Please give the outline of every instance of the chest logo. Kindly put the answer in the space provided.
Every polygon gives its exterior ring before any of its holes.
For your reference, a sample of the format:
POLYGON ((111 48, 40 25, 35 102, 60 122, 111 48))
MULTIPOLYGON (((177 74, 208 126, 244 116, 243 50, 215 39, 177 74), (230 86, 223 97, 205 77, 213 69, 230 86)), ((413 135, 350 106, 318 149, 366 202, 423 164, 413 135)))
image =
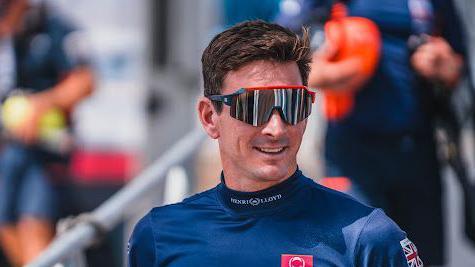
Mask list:
POLYGON ((281 257, 281 267, 313 267, 313 256, 311 255, 298 255, 286 254, 282 254, 281 257))

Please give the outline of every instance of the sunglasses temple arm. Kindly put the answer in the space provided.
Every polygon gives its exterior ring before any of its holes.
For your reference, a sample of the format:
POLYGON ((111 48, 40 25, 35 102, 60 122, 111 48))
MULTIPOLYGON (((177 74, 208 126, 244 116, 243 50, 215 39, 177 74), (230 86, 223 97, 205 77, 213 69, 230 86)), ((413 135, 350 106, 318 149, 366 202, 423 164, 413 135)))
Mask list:
POLYGON ((231 97, 227 95, 223 96, 224 95, 212 95, 207 97, 213 101, 223 102, 225 104, 229 106, 231 106, 231 97))

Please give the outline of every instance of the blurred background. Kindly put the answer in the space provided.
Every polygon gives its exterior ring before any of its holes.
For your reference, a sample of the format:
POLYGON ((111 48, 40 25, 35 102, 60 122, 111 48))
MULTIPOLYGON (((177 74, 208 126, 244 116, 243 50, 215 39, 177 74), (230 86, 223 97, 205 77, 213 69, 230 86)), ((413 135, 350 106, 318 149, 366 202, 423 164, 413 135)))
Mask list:
MULTIPOLYGON (((46 124, 45 129, 60 129, 57 134, 33 143, 42 144, 40 150, 46 147, 66 159, 59 164, 48 162, 47 174, 53 176, 57 207, 53 222, 59 219, 92 211, 150 167, 180 140, 199 126, 196 114, 196 100, 202 93, 200 61, 202 51, 215 34, 240 21, 257 18, 274 22, 282 13, 299 14, 304 7, 299 0, 234 1, 228 0, 81 0, 0 0, 0 21, 16 10, 8 8, 11 2, 25 2, 35 10, 47 8, 47 16, 60 17, 70 29, 63 36, 57 49, 52 44, 45 67, 39 66, 39 70, 54 69, 56 80, 44 90, 36 90, 33 83, 22 83, 19 78, 4 78, 25 75, 43 75, 28 70, 29 62, 23 75, 18 66, 23 63, 12 55, 22 58, 15 49, 16 30, 7 31, 6 23, 0 25, 0 91, 3 102, 2 150, 6 150, 12 140, 8 121, 20 120, 24 111, 15 111, 22 101, 7 101, 14 96, 36 103, 35 110, 42 110, 45 97, 34 97, 59 84, 86 69, 91 76, 78 76, 84 83, 71 81, 70 88, 77 87, 78 94, 69 105, 65 104, 65 122, 46 124), (69 63, 56 59, 55 53, 62 53, 69 63), (9 112, 6 102, 15 107, 9 112)), ((139 200, 134 198, 133 205, 114 206, 121 215, 111 227, 107 226, 101 242, 87 249, 85 255, 80 251, 72 257, 62 259, 65 266, 125 266, 127 240, 136 221, 154 206, 176 202, 189 195, 212 187, 219 183, 220 166, 217 142, 201 136, 192 145, 175 153, 180 160, 165 172, 153 173, 156 179, 146 191, 138 193, 139 200)), ((465 230, 464 192, 453 168, 443 165, 444 217, 447 244, 445 253, 448 267, 475 266, 475 243, 466 237, 465 230)), ((325 175, 323 153, 326 122, 318 99, 313 109, 299 156, 299 166, 309 176, 320 182, 325 175)), ((464 168, 469 177, 475 177, 475 146, 472 120, 475 116, 471 111, 462 111, 472 119, 460 126, 460 149, 464 156, 464 168)), ((475 26, 475 3, 471 0, 453 0, 465 30, 475 26)), ((475 31, 464 30, 466 53, 467 79, 475 76, 475 31)), ((53 43, 59 30, 52 30, 48 40, 40 29, 41 34, 29 36, 32 50, 53 43)), ((474 87, 468 81, 455 90, 465 93, 455 101, 468 101, 467 106, 471 105, 474 87)), ((10 259, 15 257, 15 252, 3 245, 0 249, 0 266, 13 266, 10 259)), ((41 51, 32 51, 32 64, 41 59, 41 51)), ((0 193, 11 192, 6 183, 0 183, 0 193)), ((27 144, 31 144, 27 136, 19 134, 27 144)), ((74 225, 63 224, 61 232, 74 225)), ((13 239, 3 238, 3 244, 11 243, 13 239)))

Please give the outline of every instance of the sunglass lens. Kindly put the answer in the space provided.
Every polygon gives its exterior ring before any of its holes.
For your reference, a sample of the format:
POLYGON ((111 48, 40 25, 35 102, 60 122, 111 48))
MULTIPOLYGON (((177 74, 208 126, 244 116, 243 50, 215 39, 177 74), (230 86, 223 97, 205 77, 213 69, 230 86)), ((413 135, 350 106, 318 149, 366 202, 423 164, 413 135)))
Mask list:
POLYGON ((305 119, 309 116, 311 112, 312 97, 306 90, 302 89, 294 90, 296 89, 282 89, 280 94, 279 94, 282 99, 281 102, 281 108, 284 115, 287 123, 294 125, 305 119))
POLYGON ((311 111, 312 97, 305 89, 274 89, 272 90, 250 90, 238 95, 234 96, 232 102, 230 112, 230 116, 239 120, 254 126, 260 126, 266 123, 269 119, 274 108, 280 109, 282 119, 289 124, 294 125, 308 117, 311 111))

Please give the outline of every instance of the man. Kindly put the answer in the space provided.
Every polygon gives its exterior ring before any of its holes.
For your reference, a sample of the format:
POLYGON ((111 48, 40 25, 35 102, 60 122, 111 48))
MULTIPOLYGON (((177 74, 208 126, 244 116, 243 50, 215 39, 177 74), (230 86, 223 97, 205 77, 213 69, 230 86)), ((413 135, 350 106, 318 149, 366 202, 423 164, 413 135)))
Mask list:
POLYGON ((42 116, 53 109, 59 110, 64 113, 71 111, 78 102, 91 93, 93 85, 92 73, 85 61, 74 48, 78 40, 73 43, 72 34, 75 29, 61 19, 49 13, 44 4, 33 6, 26 0, 0 1, 0 41, 11 40, 10 51, 6 50, 4 58, 11 59, 1 61, 0 85, 11 84, 7 87, 0 88, 1 98, 7 95, 16 88, 27 89, 26 100, 31 111, 16 127, 8 131, 9 140, 2 140, 2 146, 0 150, 0 245, 13 266, 22 266, 34 259, 49 243, 54 235, 54 223, 58 216, 59 205, 52 179, 58 180, 62 177, 52 177, 49 167, 65 167, 66 155, 46 151, 40 143, 41 136, 40 121, 42 116))
MULTIPOLYGON (((352 56, 342 60, 334 60, 338 54, 338 45, 327 42, 313 55, 311 72, 309 76, 309 86, 322 88, 325 93, 350 92, 354 102, 352 109, 347 115, 337 119, 328 118, 325 145, 326 174, 330 177, 348 177, 351 181, 350 194, 366 204, 381 208, 404 229, 417 245, 427 265, 444 265, 444 231, 442 205, 443 193, 434 137, 434 120, 443 110, 443 106, 435 96, 447 94, 457 83, 463 72, 463 32, 453 5, 453 1, 427 0, 348 0, 344 1, 322 0, 304 0, 302 6, 309 7, 305 14, 294 14, 302 21, 309 21, 316 10, 334 2, 346 2, 348 16, 366 18, 376 23, 381 33, 380 59, 374 74, 359 89, 352 88, 352 80, 357 80, 361 71, 351 65, 352 56)), ((282 23, 289 25, 294 23, 293 17, 287 17, 282 23)))
POLYGON ((218 139, 223 170, 220 183, 217 187, 189 198, 180 203, 153 209, 136 226, 129 243, 129 266, 380 266, 414 266, 422 266, 417 250, 400 229, 380 210, 362 205, 344 194, 322 187, 303 175, 298 169, 296 157, 306 126, 306 119, 310 113, 314 94, 306 89, 310 56, 308 37, 305 33, 302 39, 290 31, 278 25, 256 20, 239 24, 217 35, 205 50, 202 58, 205 95, 198 102, 198 114, 204 129, 211 138, 218 139))

